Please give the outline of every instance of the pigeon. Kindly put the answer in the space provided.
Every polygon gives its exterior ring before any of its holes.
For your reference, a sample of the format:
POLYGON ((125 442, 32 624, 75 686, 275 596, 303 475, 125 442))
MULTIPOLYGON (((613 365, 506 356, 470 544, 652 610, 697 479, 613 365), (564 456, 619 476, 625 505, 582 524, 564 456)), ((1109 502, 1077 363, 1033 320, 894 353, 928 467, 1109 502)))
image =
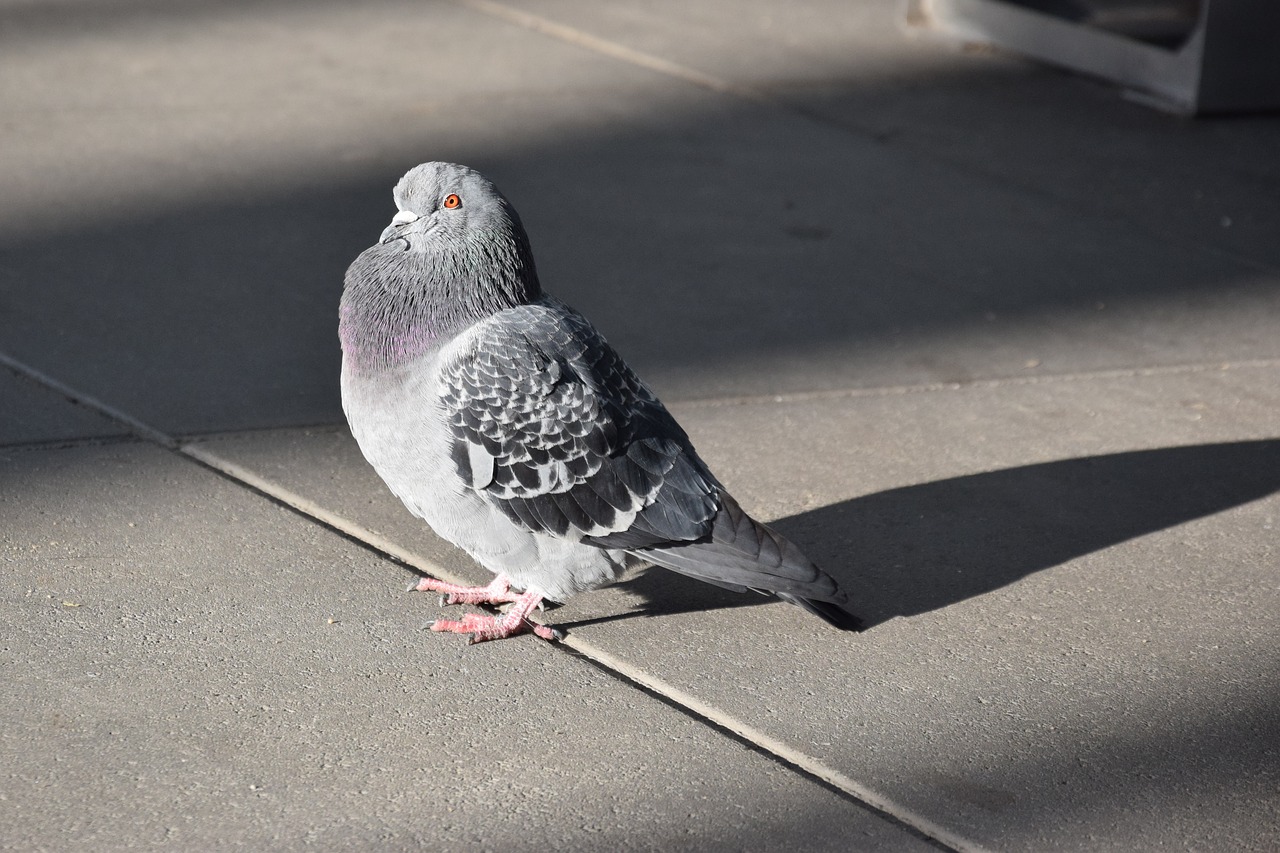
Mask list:
POLYGON ((542 290, 527 234, 514 208, 488 179, 467 166, 432 161, 411 169, 394 187, 395 214, 375 245, 360 254, 346 272, 339 316, 342 403, 350 428, 365 458, 407 509, 494 574, 492 584, 468 588, 424 576, 409 589, 442 593, 441 604, 511 604, 504 612, 434 621, 431 630, 469 635, 469 642, 494 640, 531 630, 544 639, 563 639, 561 631, 529 620, 533 609, 615 581, 629 567, 647 563, 739 592, 770 593, 846 630, 860 630, 860 620, 846 609, 847 595, 791 542, 747 514, 710 471, 672 415, 583 315, 542 290))

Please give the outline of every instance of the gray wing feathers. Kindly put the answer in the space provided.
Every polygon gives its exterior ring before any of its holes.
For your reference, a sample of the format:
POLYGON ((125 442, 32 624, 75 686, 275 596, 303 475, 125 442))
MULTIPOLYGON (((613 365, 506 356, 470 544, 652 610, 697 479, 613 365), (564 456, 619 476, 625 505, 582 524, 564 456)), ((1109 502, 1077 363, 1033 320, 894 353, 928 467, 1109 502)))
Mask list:
POLYGON ((552 303, 504 311, 478 330, 474 347, 442 371, 441 395, 454 441, 452 455, 458 474, 512 520, 528 528, 609 548, 633 548, 705 537, 718 507, 718 484, 694 453, 683 430, 588 322, 569 308, 552 303))
POLYGON ((830 576, 820 570, 795 546, 779 534, 748 516, 730 495, 721 491, 722 508, 714 520, 709 540, 637 550, 638 555, 666 568, 724 586, 754 589, 780 594, 789 599, 800 598, 842 604, 848 599, 830 576))
POLYGON ((625 550, 663 567, 730 589, 772 592, 844 629, 857 630, 860 622, 840 606, 848 599, 832 580, 780 534, 750 518, 714 479, 670 414, 583 317, 561 304, 549 301, 500 312, 478 329, 473 347, 442 370, 441 395, 453 441, 452 459, 461 478, 520 527, 605 548, 625 550))

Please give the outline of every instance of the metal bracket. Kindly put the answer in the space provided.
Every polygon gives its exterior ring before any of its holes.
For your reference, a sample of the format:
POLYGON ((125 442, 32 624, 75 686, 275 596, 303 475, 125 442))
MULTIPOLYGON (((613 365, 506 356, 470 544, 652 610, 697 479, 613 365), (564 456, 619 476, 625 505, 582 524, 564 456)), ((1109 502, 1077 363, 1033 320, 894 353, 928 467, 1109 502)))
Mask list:
POLYGON ((927 29, 961 41, 991 45, 1119 84, 1152 105, 1186 115, 1280 109, 1280 2, 1274 0, 1084 0, 907 0, 906 19, 910 27, 927 29), (1172 40, 1143 38, 1137 21, 1176 21, 1181 14, 1187 29, 1172 40))

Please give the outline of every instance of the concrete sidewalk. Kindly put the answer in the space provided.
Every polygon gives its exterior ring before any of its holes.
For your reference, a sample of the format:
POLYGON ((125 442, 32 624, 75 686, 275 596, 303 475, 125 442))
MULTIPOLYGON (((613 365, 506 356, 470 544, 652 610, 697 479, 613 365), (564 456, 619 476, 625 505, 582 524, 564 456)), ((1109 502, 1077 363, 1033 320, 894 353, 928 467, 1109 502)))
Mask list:
POLYGON ((1280 118, 1184 122, 1127 102, 1112 89, 990 53, 966 53, 901 33, 894 2, 711 3, 465 2, 67 3, 0 5, 0 531, 5 624, 0 721, 0 848, 501 849, 1275 849, 1280 834, 1280 170, 1280 118), (428 158, 464 161, 490 174, 523 214, 546 287, 588 313, 670 406, 714 469, 752 513, 773 521, 850 589, 871 629, 840 635, 794 608, 722 592, 654 569, 545 614, 570 634, 560 647, 527 638, 473 647, 420 630, 439 613, 433 597, 401 593, 410 567, 480 582, 483 573, 406 514, 363 461, 341 423, 335 309, 344 268, 389 219, 394 179, 428 158))

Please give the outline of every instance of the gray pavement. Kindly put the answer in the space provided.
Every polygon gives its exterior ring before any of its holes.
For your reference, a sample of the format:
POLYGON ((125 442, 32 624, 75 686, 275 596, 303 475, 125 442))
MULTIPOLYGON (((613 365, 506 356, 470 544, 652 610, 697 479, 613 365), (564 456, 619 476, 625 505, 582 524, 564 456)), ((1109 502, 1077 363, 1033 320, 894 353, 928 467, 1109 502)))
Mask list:
POLYGON ((14 453, 6 466, 6 499, 5 602, 11 634, 6 641, 6 724, 0 739, 5 798, 2 843, 13 849, 249 848, 442 849, 451 845, 556 849, 776 849, 798 834, 814 849, 928 849, 926 844, 864 809, 583 662, 538 642, 466 647, 422 632, 422 602, 403 594, 384 559, 164 450, 136 444, 14 453))
POLYGON ((1181 121, 1127 102, 1114 89, 994 54, 965 52, 899 31, 896 2, 706 3, 113 2, 0 3, 0 350, 15 366, 0 370, 0 586, 7 614, 0 716, 0 848, 535 849, 1273 849, 1280 844, 1280 538, 1280 118, 1181 121), (849 588, 872 627, 860 635, 837 634, 799 612, 650 570, 545 614, 571 634, 562 649, 528 638, 472 647, 420 630, 439 611, 431 597, 401 593, 408 572, 387 554, 479 582, 483 573, 407 515, 364 464, 340 420, 335 315, 343 268, 389 218, 391 184, 410 164, 451 158, 488 171, 523 213, 546 286, 587 312, 666 400, 740 502, 790 535, 849 588))

